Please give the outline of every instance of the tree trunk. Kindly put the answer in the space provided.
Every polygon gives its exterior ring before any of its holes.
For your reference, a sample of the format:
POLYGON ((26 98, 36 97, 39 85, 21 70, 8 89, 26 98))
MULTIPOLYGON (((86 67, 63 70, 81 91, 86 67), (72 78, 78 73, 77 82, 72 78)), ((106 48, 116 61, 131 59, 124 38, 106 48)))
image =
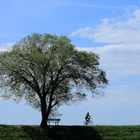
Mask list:
POLYGON ((46 102, 45 98, 41 98, 41 111, 42 119, 40 125, 42 128, 46 128, 47 126, 47 115, 46 110, 47 112, 46 106, 46 102))

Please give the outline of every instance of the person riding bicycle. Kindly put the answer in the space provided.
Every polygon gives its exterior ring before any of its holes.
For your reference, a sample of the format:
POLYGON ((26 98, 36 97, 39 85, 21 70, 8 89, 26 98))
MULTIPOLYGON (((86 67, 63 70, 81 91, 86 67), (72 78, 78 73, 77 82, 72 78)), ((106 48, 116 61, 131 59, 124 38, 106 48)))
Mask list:
POLYGON ((86 125, 90 122, 91 118, 90 114, 89 113, 88 111, 85 117, 86 123, 86 125))

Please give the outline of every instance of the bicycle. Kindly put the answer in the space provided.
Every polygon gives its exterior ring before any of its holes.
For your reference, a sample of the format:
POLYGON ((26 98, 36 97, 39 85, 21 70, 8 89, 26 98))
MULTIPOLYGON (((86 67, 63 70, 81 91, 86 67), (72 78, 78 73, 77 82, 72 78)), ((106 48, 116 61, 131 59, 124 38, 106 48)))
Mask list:
POLYGON ((87 121, 86 119, 83 123, 83 124, 87 126, 93 125, 93 121, 91 119, 87 121))

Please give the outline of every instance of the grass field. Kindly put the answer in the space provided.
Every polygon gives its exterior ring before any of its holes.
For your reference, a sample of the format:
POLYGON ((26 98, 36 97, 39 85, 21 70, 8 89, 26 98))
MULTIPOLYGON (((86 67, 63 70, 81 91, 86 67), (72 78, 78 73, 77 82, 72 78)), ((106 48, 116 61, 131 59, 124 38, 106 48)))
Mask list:
POLYGON ((4 125, 0 125, 0 140, 140 140, 140 126, 93 126, 89 127, 83 126, 54 126, 49 129, 43 130, 37 126, 16 126, 4 125))

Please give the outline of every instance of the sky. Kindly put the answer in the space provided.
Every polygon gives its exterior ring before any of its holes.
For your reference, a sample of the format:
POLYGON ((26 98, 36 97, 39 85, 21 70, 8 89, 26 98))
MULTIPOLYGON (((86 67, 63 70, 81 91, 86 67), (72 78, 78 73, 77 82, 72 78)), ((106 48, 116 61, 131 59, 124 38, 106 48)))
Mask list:
MULTIPOLYGON (((106 71, 109 82, 108 86, 104 90, 104 96, 96 97, 94 98, 89 94, 87 100, 83 102, 73 104, 69 106, 63 105, 65 106, 60 107, 59 111, 62 115, 60 124, 65 125, 79 125, 83 124, 84 118, 87 112, 89 112, 93 119, 93 123, 96 125, 140 125, 140 108, 139 110, 140 102, 140 1, 136 0, 94 0, 35 0, 19 0, 21 1, 13 0, 0 0, 0 51, 9 49, 12 45, 26 36, 33 33, 49 33, 59 35, 65 35, 69 37, 74 45, 80 50, 88 51, 92 51, 100 55, 100 67, 105 71, 106 71)), ((0 124, 39 124, 41 119, 40 113, 29 106, 24 102, 16 103, 10 100, 6 101, 0 100, 0 124)))

